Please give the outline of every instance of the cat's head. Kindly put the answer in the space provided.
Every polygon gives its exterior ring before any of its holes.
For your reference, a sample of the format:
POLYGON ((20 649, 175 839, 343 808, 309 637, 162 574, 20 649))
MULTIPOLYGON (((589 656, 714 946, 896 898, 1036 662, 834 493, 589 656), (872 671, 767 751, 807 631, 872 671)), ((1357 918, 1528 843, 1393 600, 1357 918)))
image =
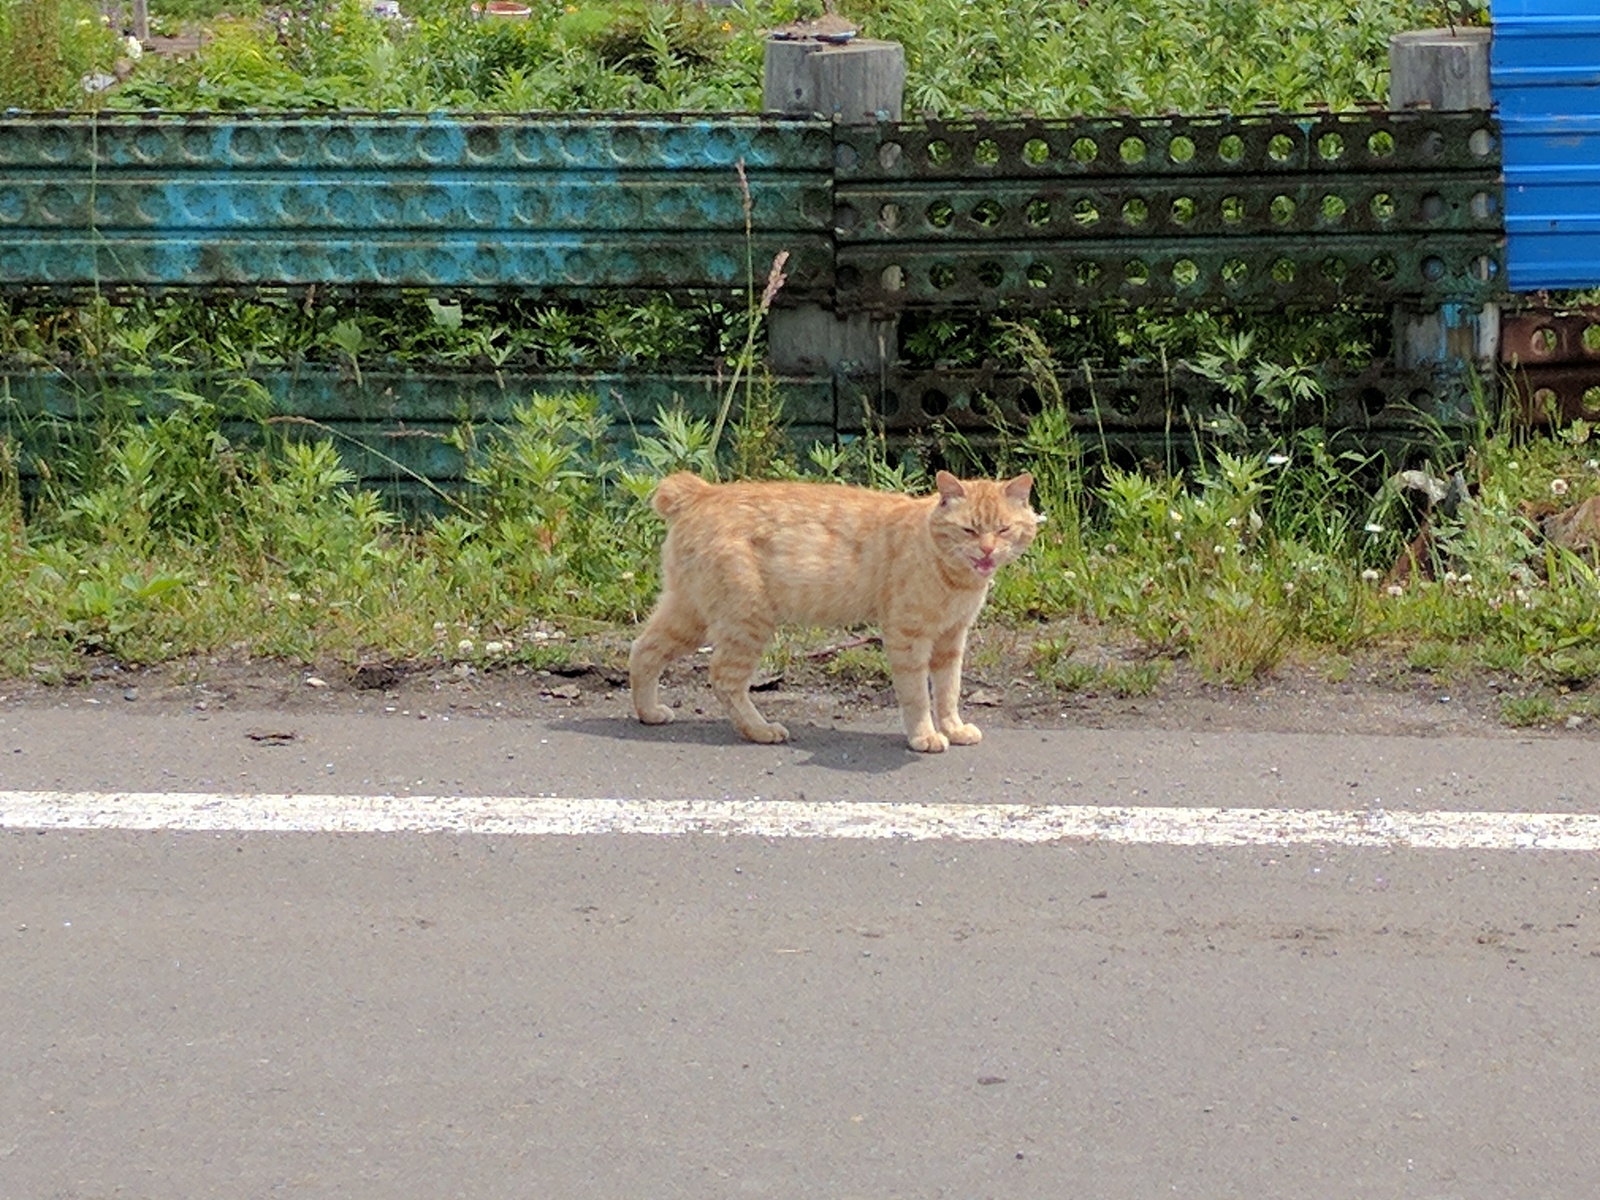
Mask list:
POLYGON ((1043 517, 1032 510, 1029 499, 1034 478, 1026 472, 1006 481, 964 480, 942 470, 936 476, 939 499, 930 517, 930 530, 939 552, 948 560, 964 564, 978 580, 987 581, 999 567, 1019 556, 1033 540, 1043 517))

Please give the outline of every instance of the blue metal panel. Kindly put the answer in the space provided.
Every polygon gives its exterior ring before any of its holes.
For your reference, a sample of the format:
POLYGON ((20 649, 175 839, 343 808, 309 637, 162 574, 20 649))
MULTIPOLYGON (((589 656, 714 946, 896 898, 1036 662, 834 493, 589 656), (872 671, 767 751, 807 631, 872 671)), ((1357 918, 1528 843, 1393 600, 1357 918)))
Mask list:
POLYGON ((1509 286, 1516 291, 1600 286, 1600 15, 1594 0, 1497 0, 1491 58, 1492 86, 1502 125, 1509 286))

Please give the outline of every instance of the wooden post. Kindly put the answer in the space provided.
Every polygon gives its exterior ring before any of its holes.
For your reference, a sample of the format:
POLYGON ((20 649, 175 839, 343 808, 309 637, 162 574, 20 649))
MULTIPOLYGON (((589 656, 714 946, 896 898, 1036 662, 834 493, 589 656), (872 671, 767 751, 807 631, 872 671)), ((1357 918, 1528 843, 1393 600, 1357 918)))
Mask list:
MULTIPOLYGON (((1491 107, 1490 76, 1490 30, 1483 27, 1461 27, 1402 32, 1390 38, 1390 109, 1395 110, 1423 107, 1442 111, 1487 110, 1491 107)), ((1428 312, 1398 305, 1394 312, 1394 340, 1397 365, 1405 369, 1454 361, 1477 362, 1480 366, 1497 361, 1500 327, 1499 306, 1491 304, 1478 309, 1462 305, 1446 305, 1428 312)))
MULTIPOLYGON (((765 58, 764 109, 792 115, 821 115, 843 125, 901 120, 905 77, 905 53, 898 43, 862 39, 834 42, 812 36, 768 40, 765 58)), ((839 315, 816 304, 774 308, 769 322, 769 361, 775 371, 795 373, 878 374, 898 360, 897 321, 860 314, 839 315)))

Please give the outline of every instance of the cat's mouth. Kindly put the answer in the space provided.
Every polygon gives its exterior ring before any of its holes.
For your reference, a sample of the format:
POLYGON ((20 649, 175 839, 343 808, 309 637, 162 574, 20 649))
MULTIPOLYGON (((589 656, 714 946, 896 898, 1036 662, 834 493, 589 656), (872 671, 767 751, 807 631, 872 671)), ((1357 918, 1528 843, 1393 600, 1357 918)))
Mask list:
POLYGON ((991 575, 997 568, 998 564, 993 555, 989 554, 971 560, 974 570, 982 576, 991 575))

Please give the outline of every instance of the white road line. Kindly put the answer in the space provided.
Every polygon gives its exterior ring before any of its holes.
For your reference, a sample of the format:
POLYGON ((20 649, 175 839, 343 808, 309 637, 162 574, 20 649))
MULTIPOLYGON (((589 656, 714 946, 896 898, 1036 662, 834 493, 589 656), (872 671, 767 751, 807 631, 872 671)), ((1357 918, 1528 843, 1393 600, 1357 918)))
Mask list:
POLYGON ((1322 844, 1456 850, 1600 850, 1600 815, 1479 811, 1316 810, 1202 807, 1110 807, 1063 805, 559 798, 0 791, 0 829, 230 831, 351 833, 422 832, 550 836, 613 834, 746 836, 786 838, 949 840, 1033 843, 1076 841, 1144 845, 1217 846, 1322 844))

